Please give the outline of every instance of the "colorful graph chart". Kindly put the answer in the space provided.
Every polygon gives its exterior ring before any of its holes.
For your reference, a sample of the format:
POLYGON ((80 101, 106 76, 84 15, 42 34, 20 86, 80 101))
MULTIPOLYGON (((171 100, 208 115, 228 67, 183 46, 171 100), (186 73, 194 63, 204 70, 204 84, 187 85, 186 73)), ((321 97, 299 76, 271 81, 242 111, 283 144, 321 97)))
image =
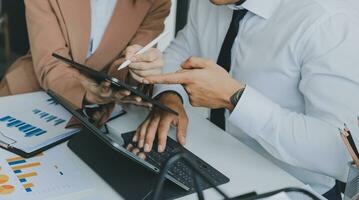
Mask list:
POLYGON ((1 185, 0 188, 0 195, 12 194, 10 193, 14 192, 15 188, 14 186, 10 185, 1 185))
POLYGON ((65 120, 60 118, 54 115, 52 115, 46 112, 42 111, 39 109, 33 109, 33 111, 32 112, 39 117, 44 120, 48 123, 53 123, 54 126, 57 126, 67 121, 65 120))
POLYGON ((14 193, 15 187, 12 185, 8 185, 7 183, 9 180, 9 176, 4 174, 1 174, 1 166, 0 169, 0 195, 4 195, 11 194, 13 191, 14 193))
POLYGON ((83 173, 81 163, 69 160, 68 153, 71 153, 65 145, 52 148, 42 154, 29 158, 25 159, 16 155, 0 149, 0 200, 20 200, 22 199, 29 200, 49 199, 93 188, 93 179, 86 174, 83 173))
MULTIPOLYGON (((6 161, 16 175, 18 179, 21 183, 23 187, 26 192, 32 192, 32 187, 33 189, 34 185, 29 179, 38 175, 39 174, 31 169, 35 167, 42 165, 41 164, 40 162, 27 162, 27 160, 19 156, 17 156, 7 159, 6 160, 6 161), (27 169, 27 171, 33 171, 31 172, 23 172, 24 169, 27 169)), ((36 156, 41 156, 44 154, 40 154, 36 156)))
POLYGON ((0 184, 6 183, 9 179, 10 178, 6 175, 0 174, 0 184))
POLYGON ((23 135, 26 137, 28 137, 39 136, 46 133, 47 131, 32 125, 24 122, 13 117, 10 116, 0 117, 0 122, 6 123, 6 126, 10 128, 18 128, 19 131, 25 134, 23 135))

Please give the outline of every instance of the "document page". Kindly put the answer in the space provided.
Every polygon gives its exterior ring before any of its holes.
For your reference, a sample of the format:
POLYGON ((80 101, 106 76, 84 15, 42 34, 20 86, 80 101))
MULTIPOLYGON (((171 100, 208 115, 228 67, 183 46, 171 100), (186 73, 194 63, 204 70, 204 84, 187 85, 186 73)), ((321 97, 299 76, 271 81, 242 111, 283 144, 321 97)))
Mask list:
POLYGON ((33 200, 46 199, 61 196, 78 192, 94 188, 94 181, 85 174, 83 174, 81 168, 75 163, 70 160, 64 153, 64 148, 67 146, 58 146, 31 158, 25 159, 16 155, 0 149, 0 200, 21 200, 19 199, 33 200))
POLYGON ((0 141, 27 152, 31 152, 40 148, 46 146, 71 135, 79 131, 78 129, 64 129, 71 117, 71 114, 44 92, 37 92, 35 93, 31 93, 0 98, 0 103, 1 107, 0 112, 0 141))

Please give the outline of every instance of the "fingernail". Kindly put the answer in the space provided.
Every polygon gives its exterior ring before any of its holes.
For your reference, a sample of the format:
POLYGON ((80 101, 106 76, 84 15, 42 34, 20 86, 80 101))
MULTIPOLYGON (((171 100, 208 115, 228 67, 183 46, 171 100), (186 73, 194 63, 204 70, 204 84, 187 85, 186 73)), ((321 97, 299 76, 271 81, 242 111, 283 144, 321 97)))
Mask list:
POLYGON ((163 145, 159 145, 158 148, 158 152, 160 152, 160 153, 164 151, 164 146, 163 145))
POLYGON ((139 153, 140 153, 140 149, 136 148, 132 150, 132 153, 136 155, 139 153))
POLYGON ((141 81, 145 84, 150 84, 150 82, 148 80, 144 79, 141 81))
POLYGON ((146 158, 145 154, 143 153, 139 153, 138 157, 142 159, 143 160, 147 159, 146 158))
POLYGON ((151 152, 150 145, 146 143, 144 147, 144 151, 146 152, 150 152, 150 150, 151 152))
POLYGON ((140 140, 138 144, 139 148, 143 148, 144 142, 144 140, 140 140))
POLYGON ((138 138, 138 137, 139 136, 135 135, 132 140, 133 142, 137 142, 138 138))
POLYGON ((185 145, 186 143, 186 139, 183 135, 181 138, 181 141, 180 141, 182 145, 185 145))
POLYGON ((133 147, 133 146, 134 145, 130 144, 125 148, 129 151, 131 151, 133 147))

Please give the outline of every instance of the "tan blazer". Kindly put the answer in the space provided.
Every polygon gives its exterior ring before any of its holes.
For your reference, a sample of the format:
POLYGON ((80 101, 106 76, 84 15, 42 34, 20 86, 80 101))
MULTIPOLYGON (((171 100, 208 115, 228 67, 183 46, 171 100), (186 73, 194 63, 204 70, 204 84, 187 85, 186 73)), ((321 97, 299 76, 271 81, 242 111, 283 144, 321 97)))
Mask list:
POLYGON ((5 76, 3 82, 3 87, 10 91, 10 94, 16 94, 37 91, 41 89, 51 89, 66 98, 77 107, 82 107, 83 99, 85 95, 85 90, 78 79, 78 72, 69 66, 53 58, 51 54, 56 52, 66 57, 69 57, 80 63, 84 63, 99 71, 104 70, 120 79, 124 80, 127 75, 127 70, 118 72, 112 63, 117 59, 121 58, 122 53, 127 46, 134 44, 145 45, 162 32, 164 28, 164 20, 169 15, 171 0, 137 0, 135 4, 133 0, 117 0, 117 4, 112 17, 101 42, 98 48, 90 58, 86 59, 90 35, 91 25, 90 0, 25 0, 27 25, 29 34, 30 48, 31 53, 19 59, 10 67, 5 76))

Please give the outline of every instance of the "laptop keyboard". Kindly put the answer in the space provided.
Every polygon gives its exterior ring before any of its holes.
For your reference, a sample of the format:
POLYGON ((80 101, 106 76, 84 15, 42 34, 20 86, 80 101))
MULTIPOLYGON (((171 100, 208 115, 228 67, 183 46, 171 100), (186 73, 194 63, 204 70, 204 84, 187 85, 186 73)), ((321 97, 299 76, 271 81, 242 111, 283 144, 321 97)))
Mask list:
MULTIPOLYGON (((197 163, 200 170, 209 177, 211 177, 216 186, 225 183, 229 181, 229 179, 218 171, 186 149, 181 145, 171 138, 167 136, 167 142, 165 151, 161 153, 158 153, 157 148, 157 142, 154 141, 153 148, 150 152, 146 154, 146 161, 158 168, 161 169, 163 168, 166 162, 171 156, 180 151, 183 151, 189 153, 191 160, 197 163)), ((191 168, 187 166, 188 165, 181 160, 177 160, 170 168, 168 174, 176 180, 188 188, 183 187, 184 189, 194 191, 194 182, 191 168)), ((133 143, 132 139, 135 132, 121 134, 125 144, 125 149, 128 144, 135 146, 138 144, 133 143)), ((207 188, 211 187, 208 183, 200 179, 200 184, 202 188, 207 188)))

